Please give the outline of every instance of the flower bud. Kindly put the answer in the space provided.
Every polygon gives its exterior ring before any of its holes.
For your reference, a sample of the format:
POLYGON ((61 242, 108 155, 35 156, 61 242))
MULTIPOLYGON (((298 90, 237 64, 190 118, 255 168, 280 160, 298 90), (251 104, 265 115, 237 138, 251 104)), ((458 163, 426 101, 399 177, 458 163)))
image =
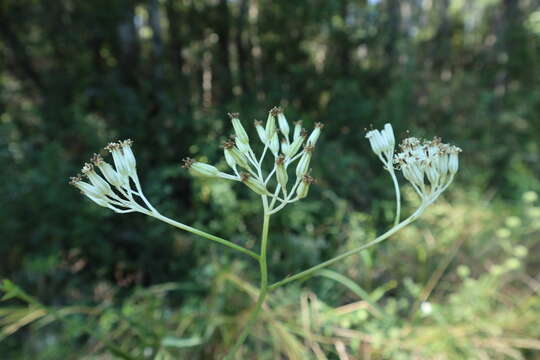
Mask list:
POLYGON ((437 166, 440 173, 443 174, 447 174, 448 170, 449 157, 447 154, 443 154, 439 156, 438 157, 437 162, 437 166))
POLYGON ((258 194, 261 195, 270 195, 270 194, 263 183, 262 183, 258 180, 253 178, 250 174, 246 173, 242 173, 241 176, 241 181, 253 191, 258 194))
POLYGON ((229 149, 225 148, 225 143, 224 146, 224 153, 225 159, 228 165, 231 169, 236 170, 236 161, 232 155, 229 149))
POLYGON ((382 132, 387 144, 388 144, 389 149, 388 150, 392 149, 392 153, 393 152, 395 145, 395 138, 393 129, 391 125, 392 124, 387 123, 384 125, 384 129, 382 132))
POLYGON ((281 153, 283 154, 287 154, 289 149, 290 145, 286 139, 284 138, 282 138, 281 143, 281 153))
POLYGON ((402 173, 406 180, 407 180, 412 183, 416 184, 416 183, 413 178, 413 174, 412 176, 411 171, 409 167, 405 165, 401 167, 401 169, 402 173))
POLYGON ((288 180, 288 176, 287 171, 286 171, 284 162, 285 162, 285 155, 281 155, 277 158, 276 163, 276 176, 278 184, 283 188, 281 189, 286 189, 286 187, 288 180))
POLYGON ((276 117, 278 109, 275 107, 270 110, 270 111, 267 119, 265 131, 265 137, 267 141, 267 143, 270 143, 276 131, 276 121, 275 117, 276 117))
POLYGON ((424 173, 425 173, 424 169, 419 167, 418 164, 413 164, 410 166, 411 172, 411 173, 415 182, 418 186, 423 186, 424 184, 424 173))
POLYGON ((230 113, 228 114, 231 119, 232 123, 237 139, 241 142, 245 144, 249 144, 249 138, 246 131, 245 130, 239 119, 239 114, 237 113, 230 113))
POLYGON ((372 130, 367 133, 365 137, 369 139, 371 147, 373 151, 376 155, 379 155, 384 151, 388 144, 379 131, 380 130, 372 130))
POLYGON ((280 130, 284 136, 284 137, 288 139, 289 132, 290 130, 288 122, 281 108, 277 108, 280 110, 279 111, 277 115, 278 123, 280 130))
POLYGON ((298 178, 304 176, 308 171, 313 149, 314 148, 308 145, 304 148, 303 155, 301 156, 296 168, 296 175, 298 178))
POLYGON ((297 194, 297 198, 300 199, 304 198, 308 195, 309 189, 314 180, 315 179, 308 175, 304 175, 298 187, 296 192, 297 194))
POLYGON ((92 164, 86 163, 81 171, 83 175, 87 176, 93 186, 97 188, 101 193, 106 194, 110 194, 112 191, 109 184, 100 176, 95 172, 94 167, 92 164))
POLYGON ((307 135, 304 129, 302 129, 299 136, 295 138, 288 148, 288 152, 284 154, 289 158, 292 158, 298 151, 301 147, 307 135))
POLYGON ((269 147, 274 156, 277 156, 279 151, 279 147, 280 143, 279 142, 279 138, 276 131, 274 134, 270 142, 269 147))
POLYGON ((79 174, 78 176, 70 178, 70 184, 78 188, 84 195, 89 196, 100 199, 105 199, 105 194, 101 192, 98 188, 88 183, 82 181, 82 180, 79 174))
POLYGON ((302 130, 302 121, 300 120, 301 121, 296 121, 295 124, 293 134, 293 142, 298 138, 300 137, 302 130))
POLYGON ((453 175, 458 171, 459 164, 458 153, 457 151, 456 151, 449 154, 448 167, 449 172, 453 175))
POLYGON ((315 145, 321 133, 321 131, 324 126, 322 123, 319 122, 315 124, 315 128, 310 135, 307 141, 307 144, 312 146, 316 146, 315 145))
POLYGON ((192 175, 196 176, 205 177, 218 177, 220 172, 217 168, 211 165, 204 163, 196 161, 190 158, 186 158, 182 160, 184 161, 183 167, 189 169, 192 175))
POLYGON ((403 174, 406 179, 415 185, 422 187, 424 184, 424 178, 423 171, 413 164, 408 164, 404 165, 403 165, 401 169, 403 174))
POLYGON ((250 169, 250 167, 247 159, 244 154, 243 154, 235 147, 233 141, 229 141, 224 143, 224 151, 226 155, 226 160, 230 166, 234 168, 231 164, 227 158, 230 158, 234 160, 235 165, 238 165, 246 169, 250 169))
POLYGON ((260 139, 263 144, 266 144, 266 133, 261 121, 255 120, 254 123, 257 133, 260 139))
POLYGON ((134 175, 136 170, 136 160, 131 148, 131 146, 133 142, 129 139, 120 142, 125 164, 129 171, 131 175, 134 175))
POLYGON ((121 177, 113 168, 109 163, 105 162, 101 156, 95 153, 91 160, 92 163, 99 168, 101 172, 107 181, 114 186, 121 187, 123 183, 121 177))
POLYGON ((427 167, 426 172, 426 174, 429 181, 432 185, 436 184, 438 181, 440 176, 437 170, 433 164, 431 164, 427 167))
POLYGON ((116 170, 120 175, 124 183, 127 181, 127 178, 130 174, 130 169, 123 155, 120 143, 115 143, 111 142, 104 148, 109 151, 112 155, 116 170))
POLYGON ((236 145, 239 151, 243 154, 247 156, 251 150, 249 143, 242 142, 237 136, 235 139, 235 141, 236 145))

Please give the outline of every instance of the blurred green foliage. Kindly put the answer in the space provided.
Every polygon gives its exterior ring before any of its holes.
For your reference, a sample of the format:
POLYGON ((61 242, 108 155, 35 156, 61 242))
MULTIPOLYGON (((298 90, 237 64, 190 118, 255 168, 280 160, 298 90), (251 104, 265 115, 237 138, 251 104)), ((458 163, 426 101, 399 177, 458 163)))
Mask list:
MULTIPOLYGON (((281 103, 289 119, 326 123, 312 166, 319 181, 308 198, 274 217, 271 225, 270 278, 275 281, 370 239, 392 220, 393 194, 391 183, 363 138, 364 129, 391 121, 398 134, 436 135, 463 148, 461 170, 452 190, 416 223, 385 243, 330 269, 351 279, 357 287, 330 274, 282 289, 271 296, 264 316, 243 350, 243 358, 271 359, 422 358, 538 358, 540 305, 539 250, 540 132, 540 6, 533 0, 403 0, 321 0, 305 1, 217 0, 77 1, 7 0, 0 2, 0 179, 1 278, 12 280, 1 287, 9 297, 0 308, 0 354, 9 359, 107 358, 112 355, 167 359, 211 359, 219 356, 236 339, 257 291, 249 284, 258 279, 255 264, 221 247, 170 228, 142 215, 120 216, 91 204, 66 184, 96 149, 117 138, 132 138, 145 193, 163 213, 256 250, 260 228, 260 204, 245 190, 227 183, 194 181, 178 165, 181 157, 192 156, 223 165, 219 143, 232 131, 225 112, 239 111, 244 122, 265 118, 267 109, 281 103)), ((405 201, 409 211, 415 203, 412 196, 405 201)))

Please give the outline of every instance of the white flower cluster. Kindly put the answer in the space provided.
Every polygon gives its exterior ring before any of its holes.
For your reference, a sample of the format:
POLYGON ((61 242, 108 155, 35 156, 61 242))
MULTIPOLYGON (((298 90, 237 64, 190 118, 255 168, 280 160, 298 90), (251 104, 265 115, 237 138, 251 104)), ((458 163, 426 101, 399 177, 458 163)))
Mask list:
POLYGON ((386 123, 383 130, 372 130, 367 132, 365 137, 370 141, 370 144, 373 151, 381 160, 386 166, 389 171, 392 166, 393 158, 395 146, 395 138, 392 126, 388 123, 386 123))
POLYGON ((114 142, 107 145, 104 149, 111 153, 114 161, 114 167, 108 163, 98 154, 94 154, 90 162, 84 164, 80 174, 70 179, 70 184, 75 186, 86 196, 99 205, 105 207, 109 208, 119 213, 124 213, 136 211, 147 213, 155 210, 145 198, 141 188, 136 169, 136 160, 131 148, 132 144, 132 140, 126 140, 115 143, 114 142), (147 208, 145 208, 135 201, 134 195, 139 197, 146 204, 147 208), (89 182, 83 181, 83 178, 87 178, 89 182), (95 170, 100 169, 101 175, 95 170))
POLYGON ((400 206, 400 196, 399 185, 395 173, 395 168, 402 171, 403 175, 411 184, 421 198, 424 207, 431 203, 450 185, 458 168, 458 155, 461 149, 455 146, 442 143, 440 138, 435 137, 432 141, 422 140, 412 137, 404 139, 400 146, 400 152, 394 155, 395 147, 395 138, 392 126, 386 123, 383 130, 370 130, 366 134, 373 151, 383 163, 385 168, 391 175, 395 185, 397 206, 395 224, 399 222, 400 206))
POLYGON ((307 196, 310 186, 315 181, 309 174, 309 167, 314 148, 324 126, 318 122, 308 138, 308 136, 300 121, 296 122, 292 130, 281 108, 275 107, 269 111, 265 127, 261 121, 255 121, 254 125, 258 136, 263 146, 262 154, 258 157, 251 146, 249 137, 239 118, 239 114, 235 113, 229 114, 234 130, 234 135, 223 144, 225 160, 234 174, 223 173, 214 166, 188 158, 184 159, 184 167, 189 169, 193 175, 198 176, 221 178, 241 182, 257 194, 270 197, 272 201, 268 209, 269 213, 275 213, 288 204, 296 201, 307 196), (264 172, 263 163, 269 151, 273 157, 273 167, 270 171, 264 172), (296 178, 292 185, 289 181, 288 167, 298 159, 295 172, 296 178), (280 204, 273 207, 277 200, 280 204), (275 185, 273 189, 269 189, 271 185, 275 185), (275 179, 274 183, 270 182, 275 179))
POLYGON ((431 140, 420 140, 414 137, 410 137, 403 140, 399 147, 401 151, 394 156, 394 162, 419 195, 424 202, 432 202, 449 186, 458 170, 459 162, 458 155, 461 150, 459 147, 443 143, 440 138, 436 137, 431 140))

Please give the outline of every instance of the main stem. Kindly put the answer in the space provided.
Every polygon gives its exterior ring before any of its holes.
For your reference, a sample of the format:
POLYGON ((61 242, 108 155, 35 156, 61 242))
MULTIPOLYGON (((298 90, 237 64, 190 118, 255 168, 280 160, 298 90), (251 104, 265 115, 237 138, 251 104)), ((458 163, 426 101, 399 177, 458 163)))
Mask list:
POLYGON ((265 299, 269 291, 268 282, 267 255, 267 248, 269 227, 270 215, 265 203, 265 208, 262 233, 261 236, 261 249, 259 258, 260 270, 260 286, 258 299, 245 327, 233 347, 223 360, 232 360, 239 348, 244 342, 256 321, 262 308, 265 299))

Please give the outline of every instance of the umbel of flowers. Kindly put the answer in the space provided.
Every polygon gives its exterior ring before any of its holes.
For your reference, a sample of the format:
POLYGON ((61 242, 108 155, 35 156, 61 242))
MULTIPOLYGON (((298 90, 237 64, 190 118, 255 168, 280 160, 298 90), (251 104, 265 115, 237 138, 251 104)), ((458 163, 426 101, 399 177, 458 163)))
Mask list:
POLYGON ((232 359, 254 326, 268 293, 288 283, 311 276, 321 269, 330 266, 383 241, 418 218, 450 185, 458 169, 460 148, 442 142, 440 138, 422 140, 412 137, 404 139, 395 154, 395 137, 391 124, 385 124, 383 130, 370 130, 366 135, 373 151, 381 161, 385 170, 391 175, 396 195, 396 210, 394 226, 373 240, 296 274, 287 277, 273 284, 268 281, 267 253, 269 242, 269 224, 271 216, 285 207, 306 197, 314 180, 310 173, 314 151, 323 128, 323 124, 317 123, 309 133, 303 128, 301 120, 290 124, 281 108, 275 107, 269 111, 265 124, 259 121, 254 122, 256 136, 250 136, 244 127, 237 112, 229 114, 234 133, 223 145, 223 154, 229 170, 221 170, 212 165, 189 158, 183 159, 183 165, 193 176, 226 180, 240 183, 260 197, 263 210, 263 219, 260 246, 257 252, 217 236, 192 227, 162 215, 151 204, 144 195, 137 172, 131 140, 110 143, 104 148, 112 155, 113 165, 107 162, 99 155, 94 155, 90 161, 84 164, 80 174, 72 178, 70 182, 91 200, 100 206, 108 208, 118 213, 140 212, 176 227, 228 247, 249 256, 258 262, 260 278, 258 299, 234 346, 228 352, 226 359, 232 359), (420 197, 422 203, 408 218, 400 220, 401 203, 400 188, 395 171, 401 172, 420 197), (259 140, 257 146, 252 138, 259 140))
POLYGON ((401 206, 399 184, 394 170, 400 170, 416 191, 422 200, 422 209, 428 206, 450 185, 458 168, 458 155, 461 149, 456 146, 442 143, 441 139, 436 137, 432 140, 421 140, 413 137, 405 138, 399 146, 401 151, 395 154, 395 138, 392 126, 387 123, 382 130, 374 130, 368 131, 365 137, 369 140, 373 152, 377 155, 392 178, 396 194, 396 213, 394 225, 399 223, 401 206))
POLYGON ((287 205, 306 197, 314 180, 309 174, 312 156, 323 127, 322 123, 316 123, 310 134, 302 127, 302 122, 298 121, 291 127, 281 108, 275 107, 269 111, 265 127, 262 122, 255 120, 254 125, 260 145, 256 149, 262 149, 257 156, 247 133, 239 118, 239 113, 228 113, 233 126, 234 133, 223 145, 224 156, 231 172, 222 172, 214 166, 188 158, 183 159, 183 167, 188 169, 194 176, 218 178, 241 182, 252 191, 259 195, 268 197, 267 212, 273 215, 287 205), (289 168, 295 163, 294 181, 289 181, 289 168), (266 160, 269 156, 272 160, 271 168, 265 169, 266 160))
POLYGON ((70 179, 70 184, 75 186, 86 196, 99 205, 105 207, 109 208, 118 213, 124 213, 137 211, 142 212, 155 211, 144 195, 139 180, 136 168, 136 160, 131 148, 132 142, 130 139, 122 141, 109 143, 104 149, 111 153, 114 163, 114 167, 105 161, 102 156, 98 154, 94 154, 89 163, 85 163, 81 171, 81 173, 70 179), (145 206, 140 205, 135 199, 138 198, 142 200, 145 206), (83 181, 83 177, 87 179, 87 182, 83 181), (101 175, 97 172, 98 168, 101 175))
POLYGON ((449 186, 458 170, 459 162, 458 155, 461 149, 456 146, 443 143, 440 138, 436 137, 431 140, 421 140, 411 137, 403 140, 399 147, 401 151, 394 156, 393 162, 401 171, 405 179, 409 181, 424 203, 431 203, 449 186))

